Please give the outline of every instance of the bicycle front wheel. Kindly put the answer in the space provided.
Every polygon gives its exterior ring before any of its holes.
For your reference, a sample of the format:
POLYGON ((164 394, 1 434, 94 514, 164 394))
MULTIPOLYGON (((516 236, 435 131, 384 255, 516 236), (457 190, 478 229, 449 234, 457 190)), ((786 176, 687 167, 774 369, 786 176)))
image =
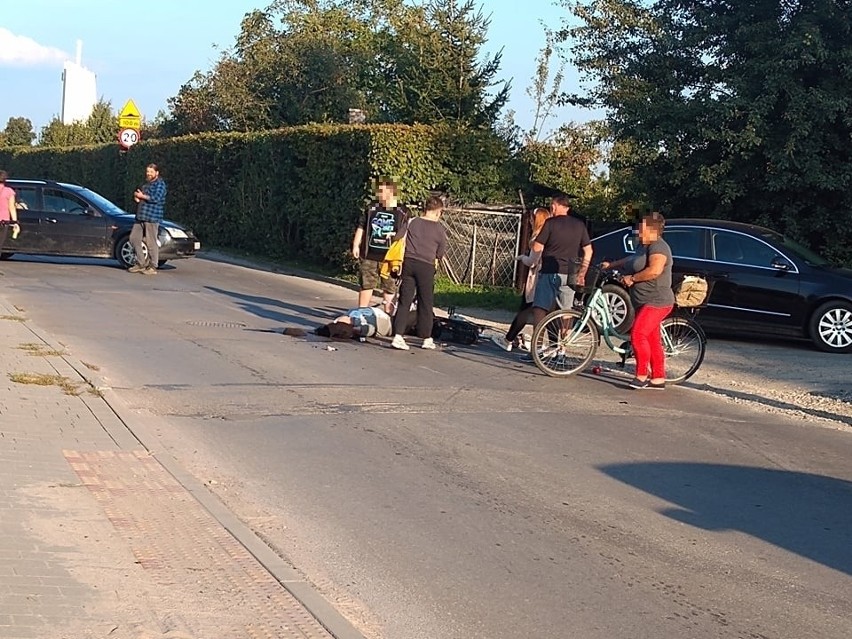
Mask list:
POLYGON ((706 346, 706 338, 701 328, 691 321, 680 317, 669 317, 662 322, 661 329, 663 345, 666 358, 666 382, 675 384, 685 381, 695 373, 703 362, 706 346))
POLYGON ((593 321, 589 320, 584 322, 582 314, 572 310, 558 310, 548 314, 535 329, 532 337, 531 352, 533 361, 540 370, 549 376, 564 377, 578 373, 588 366, 595 354, 599 340, 599 333, 593 321))

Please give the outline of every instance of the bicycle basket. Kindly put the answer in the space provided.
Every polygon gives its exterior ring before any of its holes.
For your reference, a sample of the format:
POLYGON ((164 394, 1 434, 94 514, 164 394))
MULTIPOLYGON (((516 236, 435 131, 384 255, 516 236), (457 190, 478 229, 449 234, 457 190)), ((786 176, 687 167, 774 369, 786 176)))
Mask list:
POLYGON ((683 276, 673 287, 675 298, 675 304, 678 308, 691 309, 703 308, 707 305, 712 291, 713 282, 702 275, 694 274, 689 274, 683 276))

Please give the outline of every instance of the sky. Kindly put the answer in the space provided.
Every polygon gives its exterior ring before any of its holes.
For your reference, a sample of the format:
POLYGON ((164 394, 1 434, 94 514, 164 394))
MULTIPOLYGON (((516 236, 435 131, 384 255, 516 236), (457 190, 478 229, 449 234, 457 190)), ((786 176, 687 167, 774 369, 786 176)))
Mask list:
MULTIPOLYGON (((82 41, 82 65, 96 74, 98 96, 111 103, 113 110, 119 112, 128 99, 132 99, 145 119, 152 120, 196 71, 211 71, 221 52, 234 44, 243 16, 254 9, 264 9, 271 3, 267 0, 229 0, 219 3, 208 0, 150 0, 130 3, 123 0, 30 0, 14 4, 13 11, 0 11, 0 85, 3 95, 0 105, 0 131, 12 116, 29 118, 37 132, 61 112, 63 60, 75 58, 78 39, 82 41)), ((534 76, 537 56, 544 43, 544 24, 557 27, 568 13, 553 0, 480 0, 484 13, 492 18, 485 52, 503 51, 500 79, 512 79, 512 91, 508 108, 516 111, 516 122, 525 130, 533 124, 534 102, 525 94, 534 76)), ((544 127, 551 130, 566 121, 586 122, 596 114, 564 107, 544 127)), ((576 90, 578 81, 576 72, 568 66, 562 90, 576 90)))

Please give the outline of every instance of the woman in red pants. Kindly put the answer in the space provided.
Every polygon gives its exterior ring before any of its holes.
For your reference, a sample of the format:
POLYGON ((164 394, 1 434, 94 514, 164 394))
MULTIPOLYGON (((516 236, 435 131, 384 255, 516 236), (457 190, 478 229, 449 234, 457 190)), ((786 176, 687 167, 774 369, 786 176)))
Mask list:
POLYGON ((623 280, 630 290, 631 300, 637 313, 631 331, 631 339, 636 362, 635 378, 630 383, 630 387, 636 389, 665 389, 665 356, 661 338, 661 322, 671 313, 675 301, 672 286, 672 255, 670 247, 662 238, 665 222, 663 215, 658 212, 652 212, 645 215, 638 223, 637 230, 640 246, 634 254, 612 263, 604 262, 600 265, 604 268, 621 268, 626 274, 623 280))

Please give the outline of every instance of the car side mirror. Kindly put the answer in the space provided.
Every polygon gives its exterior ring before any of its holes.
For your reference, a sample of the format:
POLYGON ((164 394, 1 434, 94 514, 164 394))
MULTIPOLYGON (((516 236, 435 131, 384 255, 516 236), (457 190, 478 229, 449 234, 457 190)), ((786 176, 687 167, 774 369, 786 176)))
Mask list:
POLYGON ((87 207, 85 210, 85 215, 92 217, 100 217, 100 213, 95 209, 91 207, 87 207))
POLYGON ((775 256, 772 260, 770 264, 771 267, 776 270, 785 272, 791 270, 791 265, 789 261, 779 256, 775 256))

